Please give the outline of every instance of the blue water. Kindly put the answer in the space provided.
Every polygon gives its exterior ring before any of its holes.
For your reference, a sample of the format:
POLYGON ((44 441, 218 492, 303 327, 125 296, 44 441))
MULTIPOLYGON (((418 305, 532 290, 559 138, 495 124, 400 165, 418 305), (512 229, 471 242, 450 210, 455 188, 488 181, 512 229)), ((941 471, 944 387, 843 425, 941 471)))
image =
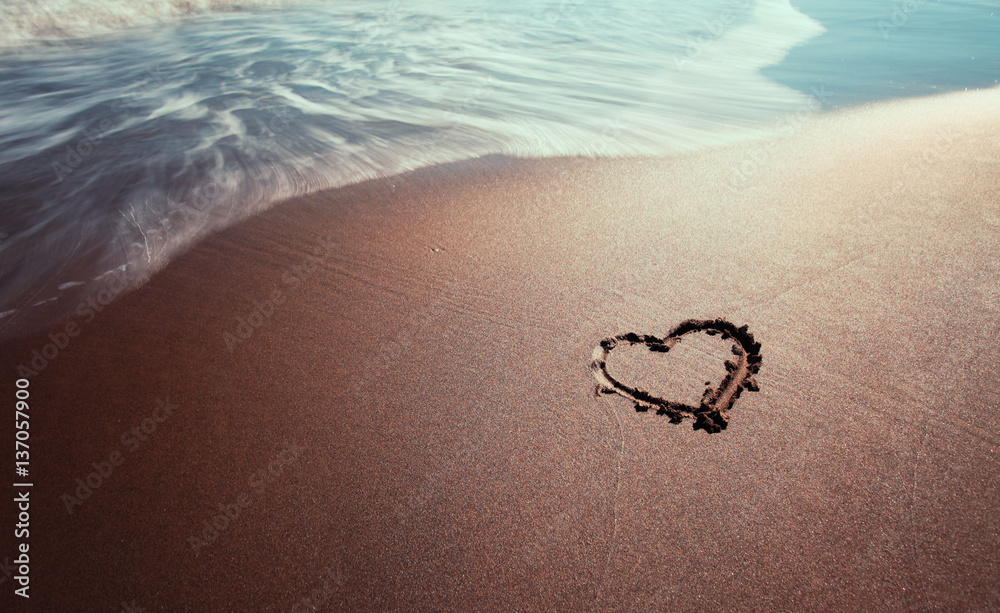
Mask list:
MULTIPOLYGON (((869 17, 856 22, 841 17, 873 3, 843 2, 835 12, 773 0, 712 0, 692 6, 679 0, 579 0, 294 2, 207 0, 180 2, 153 0, 7 0, 0 17, 0 340, 30 331, 32 327, 70 315, 82 298, 114 281, 134 286, 205 234, 253 214, 282 198, 438 163, 497 153, 524 156, 661 154, 709 147, 764 135, 776 120, 802 109, 986 83, 980 71, 948 69, 946 79, 906 77, 904 91, 885 85, 876 51, 869 17), (871 70, 853 70, 835 55, 867 58, 871 70)), ((890 36, 919 56, 935 35, 948 36, 930 47, 952 48, 964 27, 986 48, 998 20, 982 17, 984 3, 944 3, 958 20, 941 31, 914 13, 890 36), (980 16, 979 25, 958 17, 980 16)), ((976 66, 997 67, 995 50, 976 66)))
POLYGON ((827 92, 824 104, 828 107, 842 107, 891 98, 931 95, 948 91, 998 86, 1000 82, 1000 3, 996 0, 962 1, 921 0, 860 2, 831 2, 827 0, 793 0, 794 7, 825 25, 824 33, 792 49, 784 61, 761 71, 765 76, 795 88, 810 87, 822 82, 827 92))

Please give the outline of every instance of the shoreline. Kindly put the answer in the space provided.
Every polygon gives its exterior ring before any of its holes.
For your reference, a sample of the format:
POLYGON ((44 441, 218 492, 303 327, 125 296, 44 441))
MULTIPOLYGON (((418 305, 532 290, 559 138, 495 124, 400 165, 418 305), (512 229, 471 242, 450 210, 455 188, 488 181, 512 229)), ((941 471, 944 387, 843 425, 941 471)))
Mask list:
MULTIPOLYGON (((54 610, 115 610, 124 600, 154 611, 293 610, 316 602, 346 610, 704 610, 725 610, 988 608, 1000 580, 998 500, 1000 350, 990 336, 1000 316, 998 89, 876 105, 819 118, 768 145, 768 159, 734 192, 725 181, 755 151, 753 143, 671 158, 479 158, 294 198, 203 240, 137 289, 111 302, 31 381, 33 605, 54 610), (686 319, 747 323, 766 358, 755 379, 760 391, 735 399, 724 431, 712 435, 635 408, 619 395, 594 396, 593 350, 602 340, 629 332, 661 338, 686 319), (79 478, 91 493, 68 513, 62 495, 76 496, 79 478), (148 438, 134 449, 122 439, 135 427, 148 438), (158 398, 172 408, 169 418, 156 422, 158 398), (950 125, 952 137, 943 149, 937 134, 950 125)), ((661 372, 662 380, 621 382, 652 389, 672 379, 724 380, 724 353, 688 363, 654 351, 638 373, 661 372)), ((19 364, 49 342, 48 331, 0 345, 0 363, 10 397, 19 364)), ((0 520, 15 523, 8 504, 0 520)))
MULTIPOLYGON (((365 178, 352 183, 322 189, 290 198, 274 198, 238 221, 220 225, 212 216, 212 209, 204 207, 216 197, 207 197, 201 192, 217 193, 220 189, 217 179, 203 185, 188 187, 193 202, 182 201, 178 209, 168 214, 181 214, 185 222, 171 231, 165 217, 148 230, 160 251, 155 257, 156 264, 149 269, 143 262, 131 260, 111 270, 85 268, 59 282, 50 277, 44 284, 49 289, 64 292, 31 304, 40 289, 21 307, 0 313, 0 344, 58 328, 59 324, 101 309, 118 296, 138 289, 174 259, 209 237, 285 202, 376 181, 387 181, 440 167, 489 166, 499 159, 527 162, 542 160, 696 159, 716 155, 723 157, 727 151, 744 151, 740 159, 731 163, 732 170, 724 181, 734 196, 751 184, 761 167, 771 163, 772 150, 786 139, 807 128, 818 119, 828 123, 838 117, 844 117, 904 101, 909 98, 893 98, 868 102, 845 108, 830 108, 830 92, 822 85, 812 85, 805 89, 797 89, 805 98, 799 106, 781 117, 754 127, 739 140, 729 143, 705 143, 702 147, 665 154, 604 155, 595 157, 585 155, 522 157, 501 153, 488 153, 472 158, 430 164, 383 177, 365 178), (189 244, 189 221, 192 226, 205 225, 215 228, 189 244), (171 253, 165 262, 160 260, 165 249, 171 253), (8 327, 27 331, 8 333, 8 327), (107 300, 99 298, 103 294, 110 294, 107 300)), ((937 157, 946 154, 949 144, 956 135, 951 127, 945 126, 939 132, 930 154, 937 157)), ((932 107, 934 100, 967 92, 953 93, 917 98, 915 103, 932 107)), ((128 248, 129 253, 145 253, 137 243, 128 248)), ((930 162, 924 160, 915 164, 918 172, 930 162)), ((998 88, 987 88, 970 93, 982 94, 998 88)))

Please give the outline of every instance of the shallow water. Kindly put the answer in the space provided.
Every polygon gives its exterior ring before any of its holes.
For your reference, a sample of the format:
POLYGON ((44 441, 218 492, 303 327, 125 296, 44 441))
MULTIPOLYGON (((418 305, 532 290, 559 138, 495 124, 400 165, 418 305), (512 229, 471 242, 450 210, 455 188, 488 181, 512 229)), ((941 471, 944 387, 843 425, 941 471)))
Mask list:
POLYGON ((918 0, 830 2, 826 0, 792 0, 795 7, 823 24, 825 32, 794 48, 780 64, 764 68, 762 74, 779 82, 797 88, 822 84, 826 92, 826 105, 830 107, 850 106, 882 99, 931 95, 948 91, 996 86, 1000 81, 1000 3, 991 0, 949 1, 918 0))
POLYGON ((73 314, 82 299, 113 282, 136 285, 197 239, 287 197, 434 164, 497 153, 524 156, 662 154, 697 149, 763 135, 781 117, 814 113, 829 103, 822 89, 810 89, 808 75, 797 74, 796 89, 761 75, 762 68, 779 64, 791 49, 825 33, 820 23, 778 0, 717 0, 692 7, 678 0, 619 3, 597 0, 478 2, 443 1, 319 3, 241 2, 237 11, 225 0, 177 3, 141 0, 119 3, 16 0, 5 5, 0 34, 0 226, 0 340, 73 314))

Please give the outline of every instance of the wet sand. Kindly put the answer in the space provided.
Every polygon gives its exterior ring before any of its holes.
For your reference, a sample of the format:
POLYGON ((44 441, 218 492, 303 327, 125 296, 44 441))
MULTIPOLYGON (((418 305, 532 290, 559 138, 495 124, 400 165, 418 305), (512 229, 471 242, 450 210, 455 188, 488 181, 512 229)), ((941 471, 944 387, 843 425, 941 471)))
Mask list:
MULTIPOLYGON (((32 609, 4 587, 4 611, 116 611, 129 602, 148 611, 987 610, 1000 606, 1000 393, 1000 201, 1000 89, 880 105, 818 118, 783 138, 671 159, 485 159, 436 167, 289 201, 201 243, 137 290, 77 323, 77 334, 31 379, 32 503, 32 609), (728 428, 713 434, 636 407, 620 394, 598 394, 590 360, 602 340, 629 333, 662 338, 684 320, 718 318, 747 327, 760 345, 759 392, 742 394, 728 411, 728 428)), ((686 336, 670 352, 634 351, 609 367, 625 384, 670 399, 726 378, 730 346, 686 336)), ((17 370, 50 342, 44 333, 0 346, 1 386, 12 399, 17 370)), ((13 506, 3 505, 0 520, 13 525, 13 506)), ((3 453, 13 455, 13 436, 3 437, 3 453)))

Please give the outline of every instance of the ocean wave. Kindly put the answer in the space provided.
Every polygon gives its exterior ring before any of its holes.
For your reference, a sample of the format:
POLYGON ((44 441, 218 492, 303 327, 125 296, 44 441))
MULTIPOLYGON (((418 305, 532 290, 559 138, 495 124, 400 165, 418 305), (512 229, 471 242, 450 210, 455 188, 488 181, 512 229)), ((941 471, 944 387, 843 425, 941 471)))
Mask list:
MULTIPOLYGON (((823 29, 782 0, 718 0, 692 7, 679 1, 638 0, 626 8, 597 0, 511 1, 503 4, 417 0, 409 2, 354 2, 289 6, 279 11, 206 14, 170 26, 131 35, 21 53, 0 64, 0 292, 0 323, 0 340, 68 315, 82 298, 99 291, 111 270, 125 287, 139 284, 204 235, 254 214, 281 199, 436 164, 494 154, 522 156, 667 154, 698 149, 766 135, 773 121, 810 105, 810 96, 766 80, 758 71, 823 29)), ((238 3, 174 4, 194 10, 225 10, 238 3)), ((99 11, 86 18, 112 27, 99 11)), ((124 10, 121 23, 140 23, 124 10)), ((39 3, 52 13, 60 3, 39 3)), ((273 3, 239 3, 243 8, 273 3)))
POLYGON ((51 44, 74 39, 95 37, 118 33, 129 28, 148 26, 180 18, 205 14, 277 7, 292 4, 294 0, 6 0, 0 7, 0 50, 9 50, 43 44, 51 44))

